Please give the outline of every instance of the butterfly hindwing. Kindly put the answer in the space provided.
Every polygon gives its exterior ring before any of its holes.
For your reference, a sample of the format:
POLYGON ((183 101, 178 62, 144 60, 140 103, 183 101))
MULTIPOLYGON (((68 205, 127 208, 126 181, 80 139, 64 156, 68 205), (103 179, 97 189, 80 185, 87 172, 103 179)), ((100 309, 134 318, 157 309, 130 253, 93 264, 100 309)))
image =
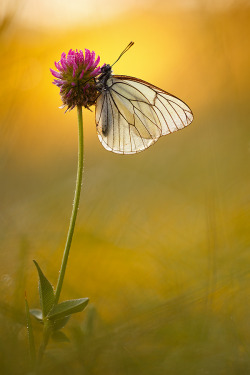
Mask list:
POLYGON ((105 148, 116 153, 127 154, 133 154, 144 150, 156 142, 160 136, 168 134, 188 126, 193 120, 192 112, 186 104, 174 96, 146 82, 133 77, 123 76, 112 76, 108 80, 105 88, 97 99, 96 108, 96 121, 98 137, 105 148))

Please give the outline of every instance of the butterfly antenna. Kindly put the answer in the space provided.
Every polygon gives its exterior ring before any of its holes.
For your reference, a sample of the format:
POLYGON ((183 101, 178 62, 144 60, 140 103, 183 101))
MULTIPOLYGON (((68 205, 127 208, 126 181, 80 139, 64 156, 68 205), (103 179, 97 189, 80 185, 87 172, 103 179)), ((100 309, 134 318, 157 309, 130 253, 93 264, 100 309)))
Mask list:
POLYGON ((112 66, 122 57, 124 53, 128 51, 134 44, 135 43, 131 41, 128 45, 122 52, 117 59, 111 66, 112 66))

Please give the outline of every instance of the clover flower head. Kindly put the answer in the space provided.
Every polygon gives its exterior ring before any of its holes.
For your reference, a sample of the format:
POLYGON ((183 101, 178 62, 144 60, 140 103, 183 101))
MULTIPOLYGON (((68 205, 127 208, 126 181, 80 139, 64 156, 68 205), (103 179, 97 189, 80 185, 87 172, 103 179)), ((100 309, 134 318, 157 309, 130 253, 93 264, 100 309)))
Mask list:
POLYGON ((88 108, 95 103, 98 96, 98 92, 95 79, 101 72, 101 67, 98 66, 100 59, 99 55, 95 60, 95 52, 85 49, 85 55, 82 50, 71 50, 67 54, 62 52, 61 59, 54 64, 58 71, 51 69, 50 70, 52 74, 55 78, 53 83, 60 88, 60 93, 64 108, 66 105, 70 110, 77 106, 83 106, 88 108))

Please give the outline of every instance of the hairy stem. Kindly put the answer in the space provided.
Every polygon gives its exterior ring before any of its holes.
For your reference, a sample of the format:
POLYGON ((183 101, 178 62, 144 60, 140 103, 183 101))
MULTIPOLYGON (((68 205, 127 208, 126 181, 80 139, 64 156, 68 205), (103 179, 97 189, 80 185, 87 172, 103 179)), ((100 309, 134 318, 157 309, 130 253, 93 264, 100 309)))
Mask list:
POLYGON ((78 163, 76 183, 75 193, 72 212, 70 222, 66 243, 61 266, 57 285, 55 293, 55 304, 57 304, 59 299, 63 283, 64 278, 70 249, 74 231, 79 204, 82 183, 83 169, 83 156, 84 152, 83 141, 83 126, 82 111, 82 107, 78 105, 77 109, 78 117, 78 163))
POLYGON ((39 349, 37 363, 37 369, 38 371, 40 364, 41 366, 42 361, 47 345, 48 344, 51 333, 51 324, 49 321, 45 321, 44 323, 43 334, 43 339, 39 349))

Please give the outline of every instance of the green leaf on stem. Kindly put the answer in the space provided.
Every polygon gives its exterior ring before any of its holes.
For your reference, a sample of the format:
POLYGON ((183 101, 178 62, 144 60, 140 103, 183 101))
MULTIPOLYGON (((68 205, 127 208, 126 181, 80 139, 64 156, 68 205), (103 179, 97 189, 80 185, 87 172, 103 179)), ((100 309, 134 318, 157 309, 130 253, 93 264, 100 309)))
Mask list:
POLYGON ((70 314, 69 316, 63 317, 65 318, 57 319, 54 321, 53 330, 55 330, 55 331, 60 329, 64 327, 67 323, 70 318, 70 314))
POLYGON ((63 318, 71 314, 78 313, 76 312, 81 312, 87 305, 90 299, 86 298, 79 298, 81 299, 77 299, 65 301, 59 304, 54 306, 51 310, 48 315, 48 319, 52 319, 55 320, 63 318))
POLYGON ((47 316, 53 305, 55 299, 53 287, 46 277, 45 277, 38 264, 34 259, 33 261, 37 269, 39 277, 39 287, 40 303, 42 311, 43 317, 43 318, 47 316))
POLYGON ((36 360, 36 354, 34 338, 33 330, 31 321, 30 316, 29 308, 27 298, 25 292, 25 302, 26 318, 28 334, 29 346, 31 362, 31 365, 33 369, 35 368, 36 360))
POLYGON ((70 342, 69 338, 61 331, 56 331, 54 332, 53 332, 52 336, 51 336, 54 341, 59 342, 70 342))
POLYGON ((29 311, 31 315, 35 317, 39 322, 42 322, 43 321, 43 317, 42 310, 40 309, 30 309, 29 311))

